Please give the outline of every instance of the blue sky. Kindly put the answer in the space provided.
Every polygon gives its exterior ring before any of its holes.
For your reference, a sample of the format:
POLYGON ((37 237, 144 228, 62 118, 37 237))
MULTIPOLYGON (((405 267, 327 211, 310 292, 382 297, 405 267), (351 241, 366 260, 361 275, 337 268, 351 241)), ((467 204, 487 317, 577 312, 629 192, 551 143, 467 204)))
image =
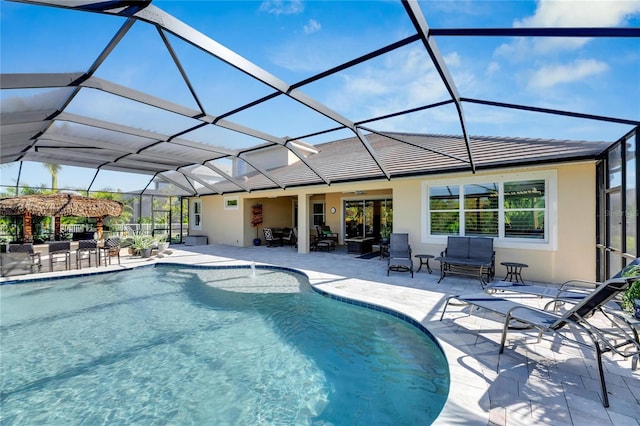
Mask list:
MULTIPOLYGON (((640 116, 640 39, 561 39, 437 37, 436 42, 462 97, 482 99, 637 120, 640 116)), ((157 1, 152 3, 288 84, 294 83, 416 33, 399 1, 157 1)), ((122 18, 2 1, 1 6, 1 73, 85 71, 123 23, 122 18)), ((355 121, 446 100, 447 92, 419 42, 301 88, 305 94, 355 121)), ((420 1, 420 6, 430 28, 579 26, 640 27, 640 1, 420 1)), ((153 27, 138 22, 99 69, 96 76, 195 108, 196 104, 153 27)), ((488 107, 465 103, 464 109, 470 135, 614 141, 630 130, 629 126, 488 107)), ((206 111, 215 116, 268 94, 271 90, 174 37, 169 37, 206 111)), ((290 99, 281 96, 271 103, 237 114, 231 120, 280 137, 305 135, 336 126, 332 121, 309 112, 290 99)), ((188 120, 166 116, 150 108, 126 104, 107 94, 89 93, 74 99, 71 110, 93 117, 170 134, 190 126, 188 120)), ((379 130, 448 134, 461 134, 454 108, 450 105, 369 125, 379 130)), ((189 139, 234 148, 253 146, 261 141, 216 129, 203 129, 184 136, 189 139)), ((135 190, 146 184, 148 178, 100 172, 92 189, 135 190)), ((64 166, 59 176, 59 187, 78 188, 91 181, 95 171, 64 166)), ((24 163, 21 183, 50 185, 50 177, 42 165, 24 163)), ((13 184, 18 173, 16 164, 0 168, 2 186, 13 184)), ((352 136, 345 131, 306 140, 316 143, 352 136)), ((14 102, 11 91, 2 91, 2 110, 10 110, 14 102)), ((29 94, 40 101, 53 96, 52 91, 42 90, 29 94)))

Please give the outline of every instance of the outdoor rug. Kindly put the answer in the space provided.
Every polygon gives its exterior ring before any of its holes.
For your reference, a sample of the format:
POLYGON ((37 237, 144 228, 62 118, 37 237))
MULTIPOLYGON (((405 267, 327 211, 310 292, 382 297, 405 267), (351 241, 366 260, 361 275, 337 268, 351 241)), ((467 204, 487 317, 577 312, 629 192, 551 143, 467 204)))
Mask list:
POLYGON ((362 259, 369 259, 376 258, 380 256, 380 252, 378 251, 373 252, 367 253, 357 257, 357 258, 362 259))

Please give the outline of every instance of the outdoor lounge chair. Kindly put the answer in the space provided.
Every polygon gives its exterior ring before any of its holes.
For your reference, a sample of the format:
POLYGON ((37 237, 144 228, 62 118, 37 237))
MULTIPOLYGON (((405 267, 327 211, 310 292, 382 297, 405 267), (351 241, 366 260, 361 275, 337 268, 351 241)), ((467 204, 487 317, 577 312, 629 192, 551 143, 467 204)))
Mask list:
MULTIPOLYGON (((512 292, 537 296, 551 299, 544 307, 545 310, 552 306, 554 311, 566 303, 577 303, 583 299, 595 289, 603 283, 583 280, 568 280, 558 287, 550 287, 538 285, 527 284, 523 284, 515 282, 503 281, 491 284, 485 288, 485 292, 492 293, 502 291, 512 292)), ((640 258, 636 258, 612 278, 619 278, 623 276, 625 270, 640 264, 640 258)))
POLYGON ((634 363, 640 353, 640 342, 637 331, 626 318, 603 309, 605 305, 619 294, 629 288, 631 284, 638 277, 626 277, 624 278, 614 278, 605 282, 562 315, 557 313, 539 309, 512 300, 494 296, 483 292, 465 295, 457 295, 448 297, 440 319, 442 320, 450 301, 454 299, 461 302, 491 311, 505 317, 503 327, 499 353, 503 353, 507 335, 510 329, 523 326, 528 326, 539 330, 538 342, 544 332, 554 333, 558 336, 584 346, 589 346, 595 350, 602 395, 603 405, 608 408, 609 403, 602 362, 602 353, 612 352, 625 357, 633 357, 634 363), (609 328, 598 328, 590 318, 598 311, 608 319, 609 328), (572 332, 581 331, 585 340, 579 340, 572 334, 567 332, 570 327, 572 332))
POLYGON ((408 234, 404 233, 392 233, 390 236, 390 240, 388 262, 387 273, 388 277, 390 271, 405 272, 410 272, 413 279, 413 266, 411 250, 408 240, 408 234))

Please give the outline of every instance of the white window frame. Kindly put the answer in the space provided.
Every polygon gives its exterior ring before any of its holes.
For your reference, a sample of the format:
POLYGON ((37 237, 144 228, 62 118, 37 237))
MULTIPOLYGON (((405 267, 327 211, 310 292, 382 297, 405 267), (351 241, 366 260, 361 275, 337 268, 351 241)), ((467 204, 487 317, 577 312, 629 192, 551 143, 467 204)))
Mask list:
POLYGON ((320 202, 319 201, 317 202, 312 202, 311 219, 311 224, 310 222, 311 229, 315 229, 315 220, 313 220, 317 217, 322 217, 321 223, 326 225, 326 208, 325 203, 324 201, 320 202), (322 213, 315 213, 315 205, 321 205, 322 207, 322 213))
POLYGON ((239 197, 237 196, 234 196, 230 197, 224 197, 224 209, 227 210, 238 210, 239 206, 239 197))
POLYGON ((426 244, 446 244, 448 235, 430 235, 430 217, 429 188, 456 185, 461 186, 459 206, 461 229, 464 229, 464 194, 462 188, 465 184, 498 183, 500 189, 498 237, 494 237, 494 246, 500 248, 530 249, 556 251, 558 243, 558 215, 557 170, 551 170, 507 173, 496 175, 472 176, 468 177, 423 181, 421 187, 422 198, 421 215, 421 230, 422 242, 426 244), (525 238, 506 238, 504 228, 504 182, 525 181, 527 180, 545 180, 545 234, 544 239, 536 240, 525 238))
POLYGON ((203 217, 202 212, 202 201, 198 199, 199 200, 192 200, 191 206, 190 228, 193 230, 202 230, 202 221, 203 217))

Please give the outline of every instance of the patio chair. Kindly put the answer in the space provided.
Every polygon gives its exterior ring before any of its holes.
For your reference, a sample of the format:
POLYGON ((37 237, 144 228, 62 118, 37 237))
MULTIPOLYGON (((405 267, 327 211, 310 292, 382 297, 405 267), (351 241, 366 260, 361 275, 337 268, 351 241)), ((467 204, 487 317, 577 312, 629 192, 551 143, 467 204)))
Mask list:
POLYGON ((5 277, 33 273, 37 271, 37 266, 33 264, 32 259, 27 252, 12 252, 7 253, 0 253, 0 276, 5 277))
POLYGON ((98 264, 100 264, 100 258, 104 262, 104 266, 110 265, 113 257, 117 257, 119 266, 121 261, 120 258, 120 238, 116 237, 112 237, 106 239, 103 246, 99 248, 99 260, 98 264))
POLYGON ((52 242, 48 243, 49 259, 49 270, 51 273, 54 269, 54 264, 60 262, 64 262, 65 266, 65 270, 69 270, 71 267, 71 260, 70 241, 59 241, 57 242, 52 242))
POLYGON ((80 240, 78 243, 78 248, 76 251, 76 268, 81 269, 83 260, 88 260, 89 267, 91 267, 91 260, 92 256, 95 257, 95 265, 98 266, 100 262, 99 261, 99 257, 98 242, 94 239, 88 240, 80 240))
POLYGON ((331 230, 330 226, 324 225, 322 226, 316 226, 317 230, 318 236, 320 240, 331 240, 335 243, 333 244, 338 244, 339 238, 339 234, 331 231, 331 230))
POLYGON ((413 279, 413 269, 412 252, 408 240, 408 234, 404 233, 392 233, 390 236, 390 240, 388 258, 387 277, 390 271, 403 272, 410 272, 413 279))
POLYGON ((265 239, 267 243, 267 247, 271 247, 280 246, 282 245, 282 241, 281 238, 277 238, 274 234, 272 229, 270 228, 264 228, 263 231, 265 239))
POLYGON ((297 232, 295 228, 291 228, 283 235, 282 240, 283 244, 285 243, 291 246, 296 246, 297 248, 297 232))
POLYGON ((32 272, 40 272, 42 264, 41 263, 41 254, 34 251, 34 247, 32 243, 26 243, 24 244, 9 244, 7 248, 7 252, 12 253, 27 253, 29 257, 31 264, 31 268, 32 272))
POLYGON ((520 329, 524 326, 538 329, 538 343, 544 332, 556 333, 555 335, 583 346, 588 346, 595 350, 604 408, 608 407, 609 403, 602 362, 602 353, 612 352, 622 356, 637 358, 640 353, 640 342, 637 331, 625 317, 603 309, 608 302, 627 289, 637 277, 612 278, 601 285, 563 314, 548 311, 525 305, 514 300, 490 295, 484 292, 465 295, 455 295, 447 298, 440 320, 443 318, 450 301, 454 299, 460 302, 488 310, 505 317, 503 325, 499 354, 503 352, 509 330, 520 329), (589 319, 598 312, 602 313, 610 325, 606 328, 596 326, 594 321, 589 319), (575 335, 575 331, 582 332, 580 341, 575 335))

